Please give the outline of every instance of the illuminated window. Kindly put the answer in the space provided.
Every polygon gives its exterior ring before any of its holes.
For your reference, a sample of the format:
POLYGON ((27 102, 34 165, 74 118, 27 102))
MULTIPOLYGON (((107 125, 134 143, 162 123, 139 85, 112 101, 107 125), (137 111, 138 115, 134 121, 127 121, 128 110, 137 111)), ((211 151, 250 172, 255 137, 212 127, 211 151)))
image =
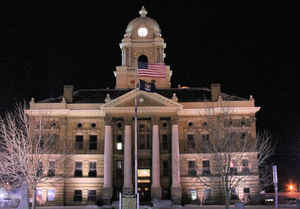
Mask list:
POLYGON ((119 151, 123 149, 123 145, 122 140, 123 142, 122 137, 122 135, 117 135, 116 149, 119 151))
POLYGON ((97 150, 97 135, 90 135, 89 144, 89 149, 92 150, 97 150))
POLYGON ((96 200, 96 190, 88 190, 88 201, 92 201, 95 202, 96 200))
POLYGON ((190 196, 191 200, 197 200, 198 199, 197 190, 190 190, 190 196))
POLYGON ((150 175, 150 169, 138 169, 138 177, 150 177, 151 173, 150 175))
POLYGON ((97 162, 90 162, 89 165, 89 171, 88 176, 91 177, 96 177, 97 176, 96 163, 97 162))
POLYGON ((43 200, 42 198, 43 196, 43 192, 41 188, 38 188, 36 194, 36 199, 39 204, 41 204, 43 200))
POLYGON ((54 201, 55 199, 55 190, 53 189, 48 189, 47 196, 47 200, 50 201, 54 201))
POLYGON ((74 201, 77 202, 81 202, 82 200, 82 191, 80 190, 75 190, 74 193, 74 201))

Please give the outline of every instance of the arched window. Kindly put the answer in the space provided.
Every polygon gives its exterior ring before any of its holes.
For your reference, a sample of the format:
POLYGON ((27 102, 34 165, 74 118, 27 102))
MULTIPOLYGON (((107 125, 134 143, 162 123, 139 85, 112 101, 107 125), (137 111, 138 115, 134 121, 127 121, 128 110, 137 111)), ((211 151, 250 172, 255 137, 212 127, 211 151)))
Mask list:
POLYGON ((141 69, 147 69, 148 67, 148 60, 147 56, 143 55, 142 55, 138 57, 138 68, 141 69))

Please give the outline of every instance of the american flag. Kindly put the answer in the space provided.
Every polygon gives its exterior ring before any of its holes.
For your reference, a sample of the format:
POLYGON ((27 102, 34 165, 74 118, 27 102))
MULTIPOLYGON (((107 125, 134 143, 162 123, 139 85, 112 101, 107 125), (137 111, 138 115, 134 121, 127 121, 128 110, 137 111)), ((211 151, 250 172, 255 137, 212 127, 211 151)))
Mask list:
POLYGON ((137 72, 138 76, 149 77, 165 78, 166 76, 166 67, 164 63, 149 64, 145 62, 138 62, 138 68, 137 72))

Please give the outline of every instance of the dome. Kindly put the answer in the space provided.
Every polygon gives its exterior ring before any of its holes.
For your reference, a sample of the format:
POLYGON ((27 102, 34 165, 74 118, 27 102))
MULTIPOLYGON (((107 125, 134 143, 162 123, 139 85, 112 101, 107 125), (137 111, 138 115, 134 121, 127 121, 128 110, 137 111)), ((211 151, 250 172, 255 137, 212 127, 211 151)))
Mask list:
POLYGON ((146 16, 147 14, 147 12, 143 6, 142 9, 139 11, 140 17, 138 17, 129 22, 129 23, 126 30, 126 34, 130 34, 137 28, 143 25, 148 27, 151 28, 155 35, 156 34, 160 34, 160 28, 157 22, 153 19, 146 16))

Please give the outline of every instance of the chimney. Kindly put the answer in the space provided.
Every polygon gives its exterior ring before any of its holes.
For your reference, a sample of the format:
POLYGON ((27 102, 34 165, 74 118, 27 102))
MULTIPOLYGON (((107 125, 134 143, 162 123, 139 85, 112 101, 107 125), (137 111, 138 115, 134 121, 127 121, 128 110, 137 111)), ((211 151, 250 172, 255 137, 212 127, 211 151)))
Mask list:
POLYGON ((65 99, 67 103, 72 103, 73 101, 73 89, 74 89, 73 85, 64 85, 64 89, 63 96, 65 99))
POLYGON ((211 100, 213 101, 217 101, 219 96, 221 95, 221 85, 218 83, 212 83, 211 86, 211 100))

